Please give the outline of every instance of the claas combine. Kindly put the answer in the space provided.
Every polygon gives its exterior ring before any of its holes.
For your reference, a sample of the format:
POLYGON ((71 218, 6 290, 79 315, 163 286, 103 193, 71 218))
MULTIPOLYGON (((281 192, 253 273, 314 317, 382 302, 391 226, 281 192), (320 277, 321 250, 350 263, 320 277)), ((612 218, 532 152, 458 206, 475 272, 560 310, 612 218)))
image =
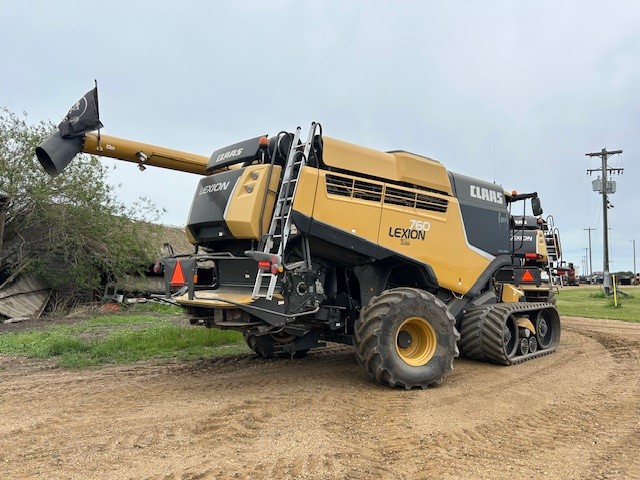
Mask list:
MULTIPOLYGON (((560 320, 550 287, 540 276, 558 256, 557 231, 549 228, 536 193, 507 192, 498 185, 449 171, 437 160, 404 151, 379 151, 324 136, 320 124, 312 123, 309 130, 282 131, 272 136, 263 135, 216 150, 209 158, 87 131, 61 128, 39 146, 36 153, 45 170, 55 177, 80 151, 137 163, 141 170, 153 166, 200 174, 185 230, 194 248, 193 254, 167 256, 163 262, 167 297, 188 311, 192 324, 242 331, 249 347, 260 357, 303 356, 311 349, 333 342, 354 345, 358 363, 379 383, 408 389, 440 384, 458 355, 507 366, 553 352, 560 342, 560 320)), ((63 122, 78 126, 71 110, 63 122)), ((88 111, 76 103, 75 112, 88 111)), ((92 122, 84 130, 103 124, 92 122)))

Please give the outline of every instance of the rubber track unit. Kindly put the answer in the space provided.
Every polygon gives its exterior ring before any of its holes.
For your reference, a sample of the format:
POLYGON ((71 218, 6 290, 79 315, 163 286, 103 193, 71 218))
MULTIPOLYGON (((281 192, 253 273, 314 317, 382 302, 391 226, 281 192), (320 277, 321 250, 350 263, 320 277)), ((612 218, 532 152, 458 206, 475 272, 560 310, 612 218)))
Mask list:
POLYGON ((461 355, 473 360, 489 362, 502 365, 512 365, 552 353, 556 350, 559 343, 559 321, 556 341, 546 349, 540 349, 533 353, 509 356, 505 351, 503 341, 503 333, 505 324, 512 313, 537 313, 543 310, 552 310, 557 313, 554 305, 550 303, 530 303, 502 303, 475 307, 466 311, 462 321, 459 344, 461 355))

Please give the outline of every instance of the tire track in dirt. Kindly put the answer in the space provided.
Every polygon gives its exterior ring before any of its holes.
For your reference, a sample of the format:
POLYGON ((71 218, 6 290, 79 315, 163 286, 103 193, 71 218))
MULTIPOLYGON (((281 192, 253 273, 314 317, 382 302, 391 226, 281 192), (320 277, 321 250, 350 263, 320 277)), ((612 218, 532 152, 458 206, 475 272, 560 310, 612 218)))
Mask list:
MULTIPOLYGON (((483 377, 483 387, 469 391, 474 398, 467 403, 476 413, 460 408, 460 419, 448 417, 450 424, 447 428, 420 438, 420 442, 429 452, 430 462, 419 463, 414 475, 431 472, 441 478, 496 478, 541 476, 562 470, 567 458, 584 459, 576 463, 567 474, 569 478, 595 478, 601 471, 606 479, 611 471, 620 478, 637 478, 637 464, 627 463, 637 449, 638 429, 639 381, 628 383, 637 377, 638 352, 636 342, 626 339, 618 342, 605 333, 600 340, 592 333, 585 335, 583 329, 569 329, 566 344, 581 345, 582 354, 570 356, 565 348, 553 356, 522 366, 520 371, 511 367, 508 373, 496 372, 498 383, 483 377), (567 366, 581 362, 583 372, 575 372, 573 379, 563 378, 556 379, 558 371, 567 374, 567 366), (505 388, 504 379, 511 379, 511 388, 505 388), (537 384, 544 385, 544 390, 535 391, 537 384), (622 459, 616 465, 616 455, 622 459)), ((401 445, 407 435, 398 435, 390 444, 401 445)), ((412 454, 396 461, 411 464, 412 454)), ((411 451, 411 442, 405 441, 403 451, 411 451)), ((423 406, 413 407, 414 419, 423 406)), ((423 422, 426 428, 434 422, 423 422)))
POLYGON ((32 365, 0 371, 0 478, 137 478, 160 479, 213 478, 353 479, 492 478, 640 478, 636 456, 640 448, 640 357, 640 325, 605 321, 564 318, 562 342, 557 353, 509 368, 458 359, 442 386, 422 391, 395 390, 377 385, 358 367, 352 349, 336 345, 311 353, 307 359, 266 361, 249 356, 155 365, 150 363, 73 372, 32 365))
POLYGON ((640 446, 640 339, 633 335, 635 329, 629 328, 629 324, 615 323, 615 329, 604 329, 599 326, 593 327, 582 320, 579 328, 569 327, 569 331, 580 330, 583 335, 596 341, 607 349, 617 364, 616 368, 609 374, 606 386, 598 393, 601 400, 594 423, 599 433, 592 444, 598 446, 598 454, 591 454, 591 466, 590 477, 597 479, 622 478, 640 478, 640 462, 636 461, 640 446), (619 425, 620 432, 618 438, 612 439, 606 437, 606 431, 613 425, 619 425))
MULTIPOLYGON (((487 409, 476 400, 470 405, 483 411, 491 420, 480 421, 474 428, 457 428, 459 423, 467 421, 470 416, 462 407, 459 418, 447 417, 450 422, 447 431, 426 436, 420 430, 420 412, 425 410, 423 403, 408 409, 406 397, 383 405, 381 415, 395 417, 400 427, 388 425, 379 439, 387 441, 370 452, 360 452, 364 464, 381 460, 408 465, 417 465, 408 478, 417 478, 431 470, 441 476, 446 472, 453 478, 460 478, 465 470, 460 464, 469 463, 471 467, 466 473, 470 478, 477 477, 478 467, 495 464, 485 478, 498 478, 501 466, 507 463, 507 475, 545 475, 555 467, 545 457, 545 451, 560 453, 565 450, 572 455, 591 450, 591 446, 607 434, 605 426, 615 425, 623 430, 621 437, 610 449, 620 453, 622 457, 635 448, 634 441, 628 442, 627 437, 633 432, 623 433, 628 420, 637 419, 638 391, 637 385, 631 387, 615 373, 621 367, 611 360, 605 369, 591 370, 586 380, 580 377, 569 386, 565 380, 561 389, 550 388, 545 392, 535 392, 545 381, 545 374, 551 381, 565 364, 584 361, 577 356, 590 356, 592 361, 601 355, 637 359, 633 345, 608 341, 602 349, 593 341, 577 352, 569 351, 519 367, 526 372, 498 367, 493 369, 491 378, 483 378, 482 387, 472 389, 472 394, 494 403, 504 418, 495 419, 495 411, 487 409), (441 460, 435 469, 428 469, 428 462, 421 462, 414 452, 417 439, 431 460, 441 460), (620 397, 620 390, 631 397, 635 410, 625 412, 625 402, 612 400, 620 397), (532 392, 508 390, 509 385, 522 385, 524 380, 532 392), (509 404, 503 408, 499 399, 493 398, 502 394, 509 396, 509 404)), ((428 391, 428 401, 436 405, 432 409, 438 411, 441 404, 451 405, 450 397, 444 388, 428 391), (436 392, 445 394, 440 399, 436 392)), ((588 462, 592 467, 587 476, 598 470, 598 454, 588 462)), ((568 344, 584 346, 584 339, 570 337, 568 344)), ((555 455, 558 459, 556 468, 561 468, 565 455, 555 455)), ((412 402, 417 403, 425 400, 421 391, 412 402)), ((613 454, 602 457, 609 464, 613 454)), ((468 396, 458 391, 457 396, 468 396)), ((490 372, 490 365, 483 368, 490 372)))

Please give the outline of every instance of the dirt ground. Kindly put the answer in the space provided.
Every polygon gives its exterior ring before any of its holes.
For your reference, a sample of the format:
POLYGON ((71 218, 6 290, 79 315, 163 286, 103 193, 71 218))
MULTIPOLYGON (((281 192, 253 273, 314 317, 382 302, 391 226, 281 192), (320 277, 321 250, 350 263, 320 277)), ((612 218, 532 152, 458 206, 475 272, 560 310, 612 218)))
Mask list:
POLYGON ((72 371, 53 368, 45 364, 0 357, 0 478, 179 479, 459 479, 509 479, 532 478, 567 479, 640 479, 640 324, 563 317, 563 337, 557 353, 510 368, 458 359, 442 386, 422 391, 406 391, 377 386, 358 366, 350 348, 332 345, 301 360, 262 361, 250 355, 222 359, 163 364, 149 363, 72 371))

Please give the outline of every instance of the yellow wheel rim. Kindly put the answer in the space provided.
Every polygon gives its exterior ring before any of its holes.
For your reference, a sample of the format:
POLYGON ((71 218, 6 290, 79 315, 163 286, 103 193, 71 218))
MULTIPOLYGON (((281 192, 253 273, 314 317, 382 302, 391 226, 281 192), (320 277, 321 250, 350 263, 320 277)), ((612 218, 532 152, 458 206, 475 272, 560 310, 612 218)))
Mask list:
POLYGON ((405 320, 401 325, 396 334, 396 349, 398 354, 403 361, 409 365, 414 366, 420 366, 424 365, 434 356, 437 346, 437 338, 435 330, 425 319, 418 317, 412 317, 405 320))

